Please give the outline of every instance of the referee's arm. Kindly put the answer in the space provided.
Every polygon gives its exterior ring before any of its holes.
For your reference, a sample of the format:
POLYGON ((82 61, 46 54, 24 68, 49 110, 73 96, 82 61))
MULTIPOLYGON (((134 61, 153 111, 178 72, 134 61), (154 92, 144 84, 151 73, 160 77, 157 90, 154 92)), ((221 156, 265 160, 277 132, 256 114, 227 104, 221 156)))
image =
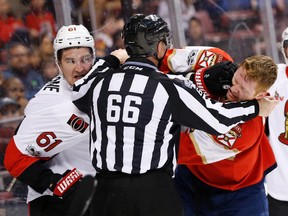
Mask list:
POLYGON ((172 80, 173 85, 175 93, 170 90, 170 99, 172 103, 178 105, 173 109, 172 115, 173 120, 178 123, 185 126, 197 129, 202 130, 208 133, 217 135, 227 133, 228 131, 239 123, 242 123, 247 121, 258 116, 259 110, 259 103, 255 100, 239 102, 235 102, 223 103, 207 98, 204 93, 197 89, 195 85, 191 82, 185 79, 176 79, 178 78, 172 80))

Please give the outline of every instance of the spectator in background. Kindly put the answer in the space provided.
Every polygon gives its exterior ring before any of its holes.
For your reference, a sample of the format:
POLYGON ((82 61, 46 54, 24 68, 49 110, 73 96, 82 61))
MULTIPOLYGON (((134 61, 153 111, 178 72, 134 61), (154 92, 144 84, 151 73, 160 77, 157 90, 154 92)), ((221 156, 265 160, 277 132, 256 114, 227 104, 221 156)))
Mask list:
POLYGON ((220 0, 222 1, 218 1, 219 6, 225 11, 243 10, 249 10, 256 9, 255 6, 256 8, 255 2, 259 1, 258 0, 254 1, 255 0, 246 0, 236 1, 232 1, 220 0))
POLYGON ((124 25, 124 20, 122 17, 118 17, 116 18, 113 16, 108 16, 103 23, 103 26, 99 32, 97 32, 97 33, 94 39, 95 39, 95 46, 97 51, 97 55, 98 57, 102 57, 108 54, 112 50, 113 44, 113 36, 117 31, 122 30, 122 29, 124 25))
POLYGON ((23 82, 25 87, 26 93, 25 97, 29 100, 30 99, 34 96, 34 94, 40 90, 44 84, 44 81, 39 71, 36 71, 31 68, 30 60, 29 59, 30 55, 30 51, 29 47, 28 47, 22 43, 18 42, 11 42, 8 46, 8 50, 9 68, 3 72, 4 74, 4 78, 7 79, 11 77, 17 77, 23 82))
POLYGON ((201 24, 201 20, 195 17, 191 17, 188 23, 188 27, 186 31, 186 41, 188 46, 203 46, 207 45, 205 40, 202 23, 201 24))
POLYGON ((41 32, 47 32, 52 36, 50 37, 54 38, 56 34, 56 24, 55 19, 53 15, 50 11, 46 10, 45 6, 46 0, 26 0, 26 2, 30 7, 30 11, 26 14, 24 16, 24 22, 29 30, 31 35, 33 39, 38 38, 40 37, 41 32))
MULTIPOLYGON (((186 29, 187 29, 188 26, 188 22, 191 17, 195 15, 196 11, 194 6, 195 0, 180 0, 180 4, 183 21, 183 28, 186 29)), ((168 24, 168 25, 171 29, 171 24, 170 17, 171 17, 167 1, 165 0, 161 0, 159 4, 158 11, 158 15, 164 19, 168 24)))
POLYGON ((16 129, 17 128, 19 123, 22 119, 19 110, 20 107, 16 100, 13 99, 8 97, 0 97, 0 170, 4 169, 3 162, 4 155, 6 148, 6 147, 9 141, 14 134, 16 129))
POLYGON ((30 62, 31 66, 34 70, 40 70, 41 64, 42 59, 41 58, 39 47, 36 45, 31 45, 30 48, 31 52, 29 60, 30 58, 30 62))
POLYGON ((41 33, 38 40, 37 41, 33 41, 33 43, 30 48, 31 48, 30 62, 33 69, 38 70, 40 70, 41 64, 41 62, 54 57, 53 52, 53 38, 51 38, 51 35, 46 32, 42 32, 44 33, 41 33))
POLYGON ((133 14, 140 13, 147 14, 152 12, 150 11, 154 9, 152 8, 151 8, 150 4, 151 0, 133 0, 131 1, 132 3, 132 12, 133 14))
POLYGON ((11 43, 18 42, 23 44, 29 47, 31 46, 31 36, 29 30, 26 28, 22 28, 15 30, 15 31, 11 37, 9 42, 8 45, 11 43))
POLYGON ((21 20, 17 19, 11 12, 11 8, 10 3, 8 0, 0 0, 0 27, 1 25, 0 32, 0 46, 4 46, 10 39, 15 30, 21 28, 25 28, 25 27, 21 20))
MULTIPOLYGON (((112 14, 113 15, 118 14, 121 10, 121 1, 119 0, 94 0, 94 9, 96 17, 96 21, 97 29, 101 28, 103 23, 103 19, 104 21, 106 17, 112 14)), ((88 11, 89 9, 90 4, 89 3, 90 0, 70 0, 75 4, 73 4, 76 9, 78 4, 81 10, 82 11, 88 11), (79 3, 77 2, 81 2, 80 6, 79 3)))
POLYGON ((2 85, 4 81, 4 76, 2 72, 0 72, 0 98, 5 97, 7 94, 5 89, 2 85))
POLYGON ((17 102, 20 106, 20 114, 23 115, 24 115, 24 110, 28 102, 28 101, 25 97, 25 88, 23 83, 19 78, 15 77, 11 77, 9 78, 4 80, 3 85, 2 85, 6 92, 8 97, 9 97, 17 101, 17 102))
POLYGON ((6 69, 7 69, 7 52, 5 47, 3 46, 2 48, 0 45, 0 70, 1 72, 6 69))
POLYGON ((54 57, 53 52, 54 52, 53 47, 53 39, 49 33, 45 32, 44 32, 40 34, 39 41, 39 45, 40 57, 42 61, 46 60, 48 58, 54 57))
MULTIPOLYGON (((0 87, 2 85, 4 80, 4 76, 2 72, 0 72, 0 87)), ((1 97, 1 96, 0 95, 0 97, 1 97)))
MULTIPOLYGON (((202 0, 200 1, 196 1, 194 5, 197 11, 202 10, 203 10, 207 11, 213 23, 213 24, 215 31, 222 31, 222 24, 221 17, 224 11, 222 7, 221 8, 222 0, 212 0, 214 1, 206 0, 202 0)), ((231 2, 230 0, 229 2, 231 2)))
MULTIPOLYGON (((17 101, 9 97, 3 97, 5 98, 0 98, 0 120, 12 118, 18 117, 22 116, 20 114, 20 106, 17 102, 17 101)), ((5 127, 11 127, 15 129, 17 128, 18 124, 19 123, 10 123, 12 124, 5 123, 5 127)), ((10 139, 12 137, 11 135, 10 139)))
POLYGON ((44 79, 45 83, 51 80, 56 76, 59 74, 59 70, 57 66, 53 57, 52 57, 50 58, 49 58, 42 62, 41 67, 41 72, 44 79))

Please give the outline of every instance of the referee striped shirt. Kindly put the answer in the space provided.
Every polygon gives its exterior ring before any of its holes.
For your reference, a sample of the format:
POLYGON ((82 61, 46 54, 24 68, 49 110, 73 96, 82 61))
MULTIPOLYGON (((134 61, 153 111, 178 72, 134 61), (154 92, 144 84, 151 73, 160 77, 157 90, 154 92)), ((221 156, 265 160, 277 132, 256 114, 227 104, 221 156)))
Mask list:
POLYGON ((142 174, 151 170, 164 169, 172 175, 176 164, 176 150, 181 125, 202 130, 211 134, 220 134, 225 133, 238 123, 246 121, 258 115, 259 106, 257 100, 238 103, 221 103, 206 98, 201 91, 197 89, 193 83, 182 76, 173 75, 169 76, 163 74, 149 61, 145 59, 130 59, 118 70, 109 69, 105 61, 100 60, 84 78, 76 82, 74 88, 73 99, 76 106, 90 116, 91 150, 93 165, 98 172, 107 171, 116 171, 129 174, 142 174))

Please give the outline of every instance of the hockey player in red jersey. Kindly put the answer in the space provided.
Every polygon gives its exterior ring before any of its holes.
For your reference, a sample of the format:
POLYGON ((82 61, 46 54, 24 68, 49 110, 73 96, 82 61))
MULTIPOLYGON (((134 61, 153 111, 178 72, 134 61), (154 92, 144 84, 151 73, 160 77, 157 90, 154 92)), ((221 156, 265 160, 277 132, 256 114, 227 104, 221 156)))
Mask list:
MULTIPOLYGON (((92 68, 95 59, 94 39, 83 25, 71 25, 60 28, 54 41, 54 50, 56 62, 60 70, 60 74, 51 81, 46 84, 29 102, 25 110, 25 117, 18 130, 17 134, 11 139, 6 150, 4 163, 6 168, 10 174, 29 186, 27 200, 29 204, 29 210, 30 216, 41 216, 45 215, 56 216, 63 216, 66 212, 74 190, 84 175, 95 175, 95 170, 92 166, 89 153, 89 118, 78 110, 71 101, 72 85, 81 78, 92 68)), ((114 56, 110 55, 104 58, 112 65, 115 61, 115 67, 119 67, 119 60, 114 56)), ((119 57, 122 52, 120 50, 113 53, 119 57)))
MULTIPOLYGON (((185 212, 185 216, 192 215, 201 215, 205 216, 216 215, 220 216, 231 215, 268 215, 268 204, 263 182, 266 174, 276 166, 275 158, 267 138, 264 133, 264 119, 260 116, 245 123, 237 125, 227 133, 219 136, 214 136, 198 130, 188 129, 181 135, 178 159, 178 164, 175 175, 175 182, 181 197, 185 212)), ((226 96, 221 100, 236 101, 248 100, 254 98, 258 99, 263 97, 269 93, 267 91, 275 81, 277 76, 277 68, 272 59, 266 56, 253 56, 244 60, 234 74, 232 81, 232 87, 227 91, 226 96)), ((208 68, 199 70, 215 70, 215 66, 208 68)))

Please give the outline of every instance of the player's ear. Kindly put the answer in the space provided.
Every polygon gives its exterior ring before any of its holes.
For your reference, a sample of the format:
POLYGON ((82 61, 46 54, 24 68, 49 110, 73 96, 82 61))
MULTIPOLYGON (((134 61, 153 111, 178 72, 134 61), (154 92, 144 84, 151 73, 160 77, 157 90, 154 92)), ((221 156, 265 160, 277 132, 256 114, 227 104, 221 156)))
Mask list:
POLYGON ((256 95, 255 99, 258 99, 256 100, 260 99, 264 98, 264 97, 269 95, 269 93, 265 91, 263 92, 261 92, 256 95))

